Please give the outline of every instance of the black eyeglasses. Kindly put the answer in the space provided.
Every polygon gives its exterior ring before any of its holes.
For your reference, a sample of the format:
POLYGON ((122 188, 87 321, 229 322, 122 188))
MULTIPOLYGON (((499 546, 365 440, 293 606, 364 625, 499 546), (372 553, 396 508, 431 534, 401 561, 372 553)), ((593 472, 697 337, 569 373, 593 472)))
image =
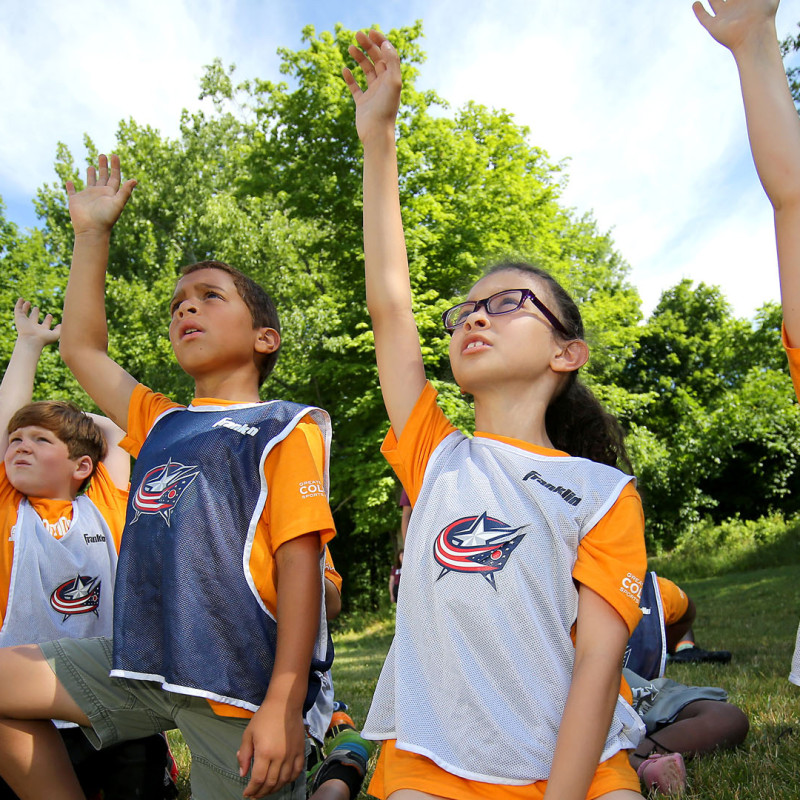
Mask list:
POLYGON ((558 319, 537 297, 530 289, 512 289, 496 293, 487 298, 475 301, 465 301, 454 306, 443 313, 442 318, 444 326, 448 333, 452 334, 456 328, 464 324, 468 316, 482 307, 486 308, 486 313, 493 316, 511 313, 520 309, 526 299, 530 299, 534 305, 546 318, 554 328, 566 337, 572 338, 564 326, 558 319))

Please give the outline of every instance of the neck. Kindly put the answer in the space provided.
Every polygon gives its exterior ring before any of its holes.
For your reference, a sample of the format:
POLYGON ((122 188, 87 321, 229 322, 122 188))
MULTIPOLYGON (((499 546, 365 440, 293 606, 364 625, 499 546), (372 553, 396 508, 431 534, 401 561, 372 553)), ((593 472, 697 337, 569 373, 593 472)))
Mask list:
POLYGON ((250 373, 244 375, 236 371, 236 373, 222 375, 216 374, 195 378, 195 389, 194 396, 198 398, 202 397, 213 398, 235 402, 247 403, 260 401, 257 377, 250 373))
POLYGON ((475 430, 509 438, 514 438, 538 446, 550 449, 555 449, 547 434, 545 423, 545 416, 551 395, 528 387, 516 392, 507 385, 480 392, 475 397, 475 430))

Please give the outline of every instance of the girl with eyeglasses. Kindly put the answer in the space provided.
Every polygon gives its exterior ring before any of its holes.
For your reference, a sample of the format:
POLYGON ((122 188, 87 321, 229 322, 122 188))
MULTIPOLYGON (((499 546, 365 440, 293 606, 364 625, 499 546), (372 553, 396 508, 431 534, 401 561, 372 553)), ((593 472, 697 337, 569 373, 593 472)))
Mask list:
POLYGON ((359 33, 350 53, 367 77, 364 91, 347 68, 342 74, 356 101, 356 127, 364 148, 364 236, 367 300, 373 324, 380 383, 391 426, 382 449, 415 505, 405 545, 403 588, 397 608, 396 635, 380 677, 362 735, 385 742, 368 792, 378 797, 408 800, 425 797, 519 799, 639 798, 639 780, 626 758, 643 733, 640 721, 624 697, 621 664, 626 643, 640 617, 638 602, 646 566, 641 503, 632 478, 614 466, 626 458, 620 429, 576 378, 589 356, 579 311, 564 289, 545 271, 517 262, 499 264, 473 286, 466 299, 444 314, 453 374, 461 389, 474 397, 476 432, 471 439, 452 426, 436 404, 436 392, 426 380, 414 317, 398 190, 395 129, 401 86, 400 63, 395 49, 379 32, 359 33))

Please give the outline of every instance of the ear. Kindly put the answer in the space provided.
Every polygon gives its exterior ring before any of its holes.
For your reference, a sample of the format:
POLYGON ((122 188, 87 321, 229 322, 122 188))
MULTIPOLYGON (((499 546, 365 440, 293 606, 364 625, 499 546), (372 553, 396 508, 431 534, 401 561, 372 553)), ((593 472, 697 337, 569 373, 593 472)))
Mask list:
POLYGON ((587 363, 589 356, 589 348, 586 342, 581 339, 576 339, 567 343, 559 350, 555 354, 551 360, 550 365, 554 372, 573 372, 579 369, 587 363))
POLYGON ((261 354, 268 354, 276 351, 280 346, 281 339, 277 330, 269 327, 257 329, 257 334, 255 344, 255 351, 261 354))
POLYGON ((73 478, 81 482, 91 475, 94 466, 91 457, 88 455, 84 455, 74 460, 75 468, 73 474, 73 478))

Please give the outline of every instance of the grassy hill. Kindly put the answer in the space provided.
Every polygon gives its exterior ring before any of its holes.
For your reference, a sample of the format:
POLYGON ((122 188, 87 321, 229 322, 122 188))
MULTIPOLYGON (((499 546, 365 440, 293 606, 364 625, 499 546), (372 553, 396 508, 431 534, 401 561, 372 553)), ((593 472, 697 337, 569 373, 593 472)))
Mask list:
MULTIPOLYGON (((699 644, 710 649, 728 649, 734 654, 730 665, 668 665, 667 676, 684 683, 721 686, 729 692, 730 700, 746 711, 752 725, 747 740, 738 750, 710 755, 687 763, 690 800, 796 800, 800 797, 800 690, 786 681, 800 615, 800 565, 791 564, 699 579, 682 579, 680 585, 690 594, 699 609, 695 630, 699 644)), ((393 632, 392 617, 387 616, 366 621, 344 620, 335 638, 337 651, 334 673, 337 698, 346 701, 357 724, 362 724, 393 632)), ((171 734, 186 773, 188 758, 178 735, 171 734)), ((188 797, 188 786, 183 786, 182 797, 188 797)))

